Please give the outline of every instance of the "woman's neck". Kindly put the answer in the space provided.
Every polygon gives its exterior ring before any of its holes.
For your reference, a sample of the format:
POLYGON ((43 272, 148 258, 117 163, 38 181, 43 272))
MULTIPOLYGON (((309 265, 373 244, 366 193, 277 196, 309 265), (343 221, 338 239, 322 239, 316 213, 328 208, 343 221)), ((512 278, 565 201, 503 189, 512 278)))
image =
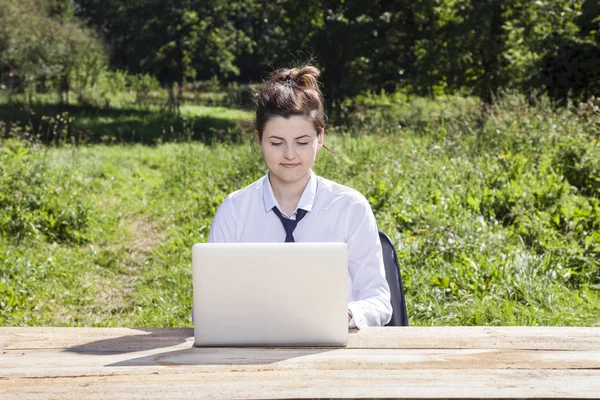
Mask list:
POLYGON ((270 183, 275 197, 283 211, 288 215, 294 212, 312 174, 308 173, 306 175, 294 182, 290 182, 282 181, 272 174, 269 174, 270 183))

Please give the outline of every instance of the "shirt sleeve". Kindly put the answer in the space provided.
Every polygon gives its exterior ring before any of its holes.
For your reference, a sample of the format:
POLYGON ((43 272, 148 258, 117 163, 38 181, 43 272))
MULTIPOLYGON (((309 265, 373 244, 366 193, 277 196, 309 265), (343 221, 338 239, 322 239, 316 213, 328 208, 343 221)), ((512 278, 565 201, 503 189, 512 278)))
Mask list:
POLYGON ((369 204, 365 198, 361 196, 361 199, 350 206, 348 214, 348 237, 347 241, 348 251, 349 273, 352 287, 353 301, 349 301, 348 308, 352 317, 348 324, 350 328, 362 328, 370 326, 382 326, 388 323, 392 315, 392 308, 390 300, 390 290, 386 279, 380 240, 375 218, 369 204))
POLYGON ((218 208, 215 214, 208 238, 208 243, 231 243, 236 242, 236 219, 234 213, 234 208, 231 200, 228 196, 218 208))

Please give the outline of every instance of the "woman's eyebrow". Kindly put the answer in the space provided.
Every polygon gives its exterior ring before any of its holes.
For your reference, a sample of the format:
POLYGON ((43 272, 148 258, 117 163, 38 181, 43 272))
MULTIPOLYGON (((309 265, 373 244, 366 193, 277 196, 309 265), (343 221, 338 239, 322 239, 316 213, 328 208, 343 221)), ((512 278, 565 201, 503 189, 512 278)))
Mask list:
MULTIPOLYGON (((285 138, 280 137, 272 135, 267 138, 271 139, 272 138, 281 140, 285 141, 285 138)), ((295 138, 294 140, 296 140, 307 137, 310 138, 311 138, 311 136, 306 134, 295 138)))

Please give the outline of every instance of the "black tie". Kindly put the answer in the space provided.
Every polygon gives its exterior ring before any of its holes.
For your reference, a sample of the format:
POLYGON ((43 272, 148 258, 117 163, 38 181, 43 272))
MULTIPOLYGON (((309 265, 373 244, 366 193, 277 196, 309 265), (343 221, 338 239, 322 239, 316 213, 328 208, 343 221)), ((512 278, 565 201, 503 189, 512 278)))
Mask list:
POLYGON ((302 209, 298 209, 296 213, 296 220, 294 220, 284 217, 276 206, 272 208, 272 209, 277 216, 278 216, 282 223, 286 232, 286 237, 285 242, 295 242, 293 235, 293 232, 297 225, 300 220, 306 215, 307 211, 302 209))

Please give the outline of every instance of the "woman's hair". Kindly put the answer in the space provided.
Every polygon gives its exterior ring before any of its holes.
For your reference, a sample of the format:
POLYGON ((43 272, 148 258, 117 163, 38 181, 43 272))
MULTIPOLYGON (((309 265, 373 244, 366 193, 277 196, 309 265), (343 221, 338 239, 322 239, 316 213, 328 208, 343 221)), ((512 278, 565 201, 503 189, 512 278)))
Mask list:
POLYGON ((262 141, 263 131, 270 118, 277 116, 287 118, 298 115, 307 117, 313 124, 318 135, 326 125, 326 117, 323 96, 319 88, 317 79, 320 74, 319 70, 309 63, 298 68, 282 69, 272 72, 255 94, 256 112, 255 128, 258 133, 260 142, 262 141))

